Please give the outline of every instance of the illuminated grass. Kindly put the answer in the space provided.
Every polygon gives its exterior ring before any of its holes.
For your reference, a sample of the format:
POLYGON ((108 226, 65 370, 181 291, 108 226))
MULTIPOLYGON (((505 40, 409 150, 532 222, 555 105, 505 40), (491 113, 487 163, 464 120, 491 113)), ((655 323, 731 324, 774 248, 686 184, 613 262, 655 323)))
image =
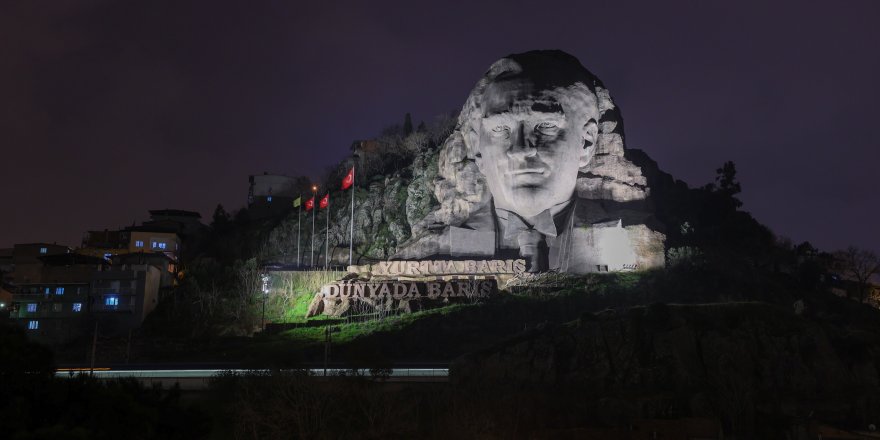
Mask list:
MULTIPOLYGON (((527 304, 551 302, 555 298, 572 297, 575 302, 587 292, 613 296, 636 285, 645 274, 637 272, 635 273, 603 274, 594 274, 583 276, 560 275, 555 278, 539 277, 526 283, 536 284, 537 289, 547 291, 540 294, 501 294, 507 299, 502 299, 501 303, 511 305, 515 303, 527 304)), ((306 295, 299 295, 293 305, 288 311, 289 322, 310 322, 326 320, 328 325, 333 325, 333 341, 342 343, 375 333, 384 332, 400 332, 421 319, 432 316, 454 315, 477 304, 454 304, 443 307, 406 314, 390 316, 383 319, 359 322, 341 323, 337 320, 319 316, 307 320, 303 317, 314 294, 310 293, 306 295)), ((323 343, 325 336, 325 326, 293 328, 282 332, 278 336, 288 341, 306 344, 323 343)), ((315 283, 306 287, 317 290, 322 283, 317 282, 329 278, 329 275, 316 274, 300 283, 310 282, 315 283)))
POLYGON ((342 271, 331 271, 315 270, 313 271, 291 272, 280 272, 274 277, 270 298, 267 304, 267 318, 272 322, 292 323, 306 321, 305 317, 309 304, 322 285, 338 280, 346 273, 342 271))
MULTIPOLYGON (((336 324, 329 320, 327 325, 332 325, 333 331, 333 341, 341 343, 348 342, 358 338, 379 332, 392 332, 401 331, 418 320, 429 316, 450 314, 477 305, 469 304, 455 304, 444 307, 387 317, 379 320, 336 324)), ((325 336, 325 326, 318 327, 307 327, 291 329, 280 333, 280 336, 288 340, 303 343, 323 343, 325 336)))

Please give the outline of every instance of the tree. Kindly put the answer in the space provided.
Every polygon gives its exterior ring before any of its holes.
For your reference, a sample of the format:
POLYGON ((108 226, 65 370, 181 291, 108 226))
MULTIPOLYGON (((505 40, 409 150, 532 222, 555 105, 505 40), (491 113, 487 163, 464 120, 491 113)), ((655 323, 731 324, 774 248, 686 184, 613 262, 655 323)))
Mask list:
POLYGON ((875 253, 871 251, 850 246, 846 250, 836 252, 834 256, 838 261, 845 274, 856 283, 855 298, 863 302, 868 296, 870 285, 870 278, 874 275, 880 273, 880 258, 875 253))
POLYGON ((222 205, 223 204, 218 204, 213 214, 211 226, 216 229, 220 229, 227 225, 231 216, 229 214, 222 205))
POLYGON ((262 292, 260 288, 262 282, 259 264, 255 258, 251 258, 246 260, 236 260, 233 266, 233 272, 235 276, 236 285, 233 287, 234 293, 231 298, 232 302, 231 307, 227 312, 231 314, 235 321, 241 321, 246 315, 254 301, 262 292))
POLYGON ((250 216, 247 208, 242 208, 237 210, 234 215, 234 219, 235 223, 239 226, 243 226, 247 224, 250 220, 250 216))
POLYGON ((742 206, 742 202, 735 197, 735 196, 741 192, 741 185, 736 179, 736 169, 734 161, 726 161, 722 166, 716 170, 717 175, 716 177, 717 189, 719 193, 728 197, 736 209, 742 206))
POLYGON ((403 128, 403 135, 406 136, 410 135, 413 131, 413 126, 410 113, 406 113, 403 128))

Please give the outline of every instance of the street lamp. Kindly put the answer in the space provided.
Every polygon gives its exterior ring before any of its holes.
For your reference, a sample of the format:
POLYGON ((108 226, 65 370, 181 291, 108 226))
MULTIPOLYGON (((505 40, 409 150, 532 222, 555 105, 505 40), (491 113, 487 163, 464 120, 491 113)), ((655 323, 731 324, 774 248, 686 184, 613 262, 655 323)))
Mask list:
POLYGON ((269 291, 269 282, 270 278, 269 274, 262 274, 261 278, 262 280, 262 289, 263 297, 262 312, 261 325, 262 331, 265 331, 265 313, 266 301, 269 291))

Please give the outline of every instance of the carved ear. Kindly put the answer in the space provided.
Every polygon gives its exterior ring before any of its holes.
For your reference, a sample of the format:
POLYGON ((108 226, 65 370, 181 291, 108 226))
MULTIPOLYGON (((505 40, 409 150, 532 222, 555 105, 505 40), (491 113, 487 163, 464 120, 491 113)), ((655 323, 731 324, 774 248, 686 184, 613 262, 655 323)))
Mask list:
POLYGON ((595 120, 591 118, 583 127, 583 132, 584 146, 579 159, 579 166, 584 167, 589 163, 596 149, 596 145, 598 137, 598 126, 595 120))
POLYGON ((624 156, 624 137, 623 120, 619 110, 614 103, 607 89, 597 79, 596 84, 596 94, 598 99, 599 115, 600 113, 599 122, 600 129, 596 144, 596 153, 601 154, 608 154, 616 156, 624 156))
POLYGON ((473 160, 481 171, 483 166, 482 159, 482 155, 479 150, 479 136, 477 132, 473 127, 469 127, 463 137, 464 142, 465 142, 468 155, 468 158, 473 160))

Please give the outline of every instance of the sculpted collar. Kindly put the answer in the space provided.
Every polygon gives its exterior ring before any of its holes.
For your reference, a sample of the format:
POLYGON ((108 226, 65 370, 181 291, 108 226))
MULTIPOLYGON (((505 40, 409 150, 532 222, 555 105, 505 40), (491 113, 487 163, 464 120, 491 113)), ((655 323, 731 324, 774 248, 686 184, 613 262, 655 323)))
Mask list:
POLYGON ((515 239, 522 230, 535 230, 546 236, 555 237, 558 235, 558 229, 556 224, 555 217, 564 217, 572 205, 572 200, 568 200, 543 211, 539 215, 534 218, 534 225, 531 225, 519 215, 514 212, 495 207, 498 219, 504 224, 504 240, 515 239), (563 208, 555 216, 550 212, 558 210, 559 206, 563 208))

